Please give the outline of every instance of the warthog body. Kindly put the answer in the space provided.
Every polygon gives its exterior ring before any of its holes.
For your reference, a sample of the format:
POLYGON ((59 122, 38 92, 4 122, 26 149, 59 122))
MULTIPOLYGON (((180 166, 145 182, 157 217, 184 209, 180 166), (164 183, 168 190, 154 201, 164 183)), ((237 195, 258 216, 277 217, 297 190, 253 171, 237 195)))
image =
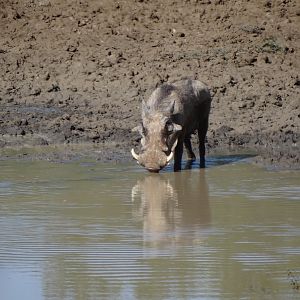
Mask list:
POLYGON ((165 84, 155 89, 148 100, 142 102, 142 124, 133 129, 139 131, 142 137, 141 140, 142 149, 140 154, 136 154, 132 148, 132 155, 138 162, 148 170, 152 172, 157 172, 167 165, 174 155, 174 171, 180 170, 183 151, 183 145, 185 145, 187 152, 188 160, 195 160, 195 155, 192 150, 190 138, 192 133, 198 130, 200 161, 200 166, 204 168, 205 160, 205 140, 208 127, 208 122, 211 103, 211 98, 209 90, 205 84, 197 80, 186 79, 169 84, 165 84))

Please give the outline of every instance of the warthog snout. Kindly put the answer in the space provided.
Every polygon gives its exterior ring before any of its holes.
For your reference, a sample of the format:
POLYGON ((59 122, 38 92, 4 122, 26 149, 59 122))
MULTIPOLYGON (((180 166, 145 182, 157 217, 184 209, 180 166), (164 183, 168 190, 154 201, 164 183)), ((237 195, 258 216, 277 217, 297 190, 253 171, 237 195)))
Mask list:
POLYGON ((170 151, 170 153, 168 156, 165 152, 156 150, 147 150, 140 154, 139 155, 135 153, 134 149, 131 150, 132 155, 137 161, 137 162, 151 172, 157 173, 163 168, 172 160, 174 151, 170 151))

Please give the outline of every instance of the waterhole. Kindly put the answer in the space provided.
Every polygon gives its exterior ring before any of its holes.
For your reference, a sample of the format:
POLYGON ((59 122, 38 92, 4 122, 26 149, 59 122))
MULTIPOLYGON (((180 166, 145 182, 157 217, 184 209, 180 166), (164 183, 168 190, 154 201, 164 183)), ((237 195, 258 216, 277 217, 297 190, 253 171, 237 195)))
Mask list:
POLYGON ((49 162, 0 161, 0 296, 1 300, 38 299, 300 299, 300 171, 268 171, 245 162, 237 157, 209 157, 206 169, 193 168, 177 173, 171 172, 171 167, 160 174, 151 174, 134 164, 105 164, 90 162, 53 163, 49 162))

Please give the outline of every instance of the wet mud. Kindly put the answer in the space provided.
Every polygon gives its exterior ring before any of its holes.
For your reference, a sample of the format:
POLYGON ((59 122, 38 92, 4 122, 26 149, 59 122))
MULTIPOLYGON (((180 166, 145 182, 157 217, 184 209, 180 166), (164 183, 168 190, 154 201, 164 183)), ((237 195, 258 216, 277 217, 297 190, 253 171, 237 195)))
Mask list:
POLYGON ((299 70, 300 64, 299 1, 198 1, 149 1, 145 0, 115 1, 74 1, 42 0, 8 1, 0 0, 0 148, 70 144, 88 145, 100 152, 99 159, 129 159, 130 148, 139 144, 139 135, 130 131, 140 120, 140 105, 143 98, 147 97, 154 88, 164 82, 190 77, 206 82, 212 91, 213 102, 208 135, 208 152, 250 149, 259 154, 256 162, 262 164, 299 168, 300 163, 299 154, 300 117, 299 113, 300 85, 299 70))

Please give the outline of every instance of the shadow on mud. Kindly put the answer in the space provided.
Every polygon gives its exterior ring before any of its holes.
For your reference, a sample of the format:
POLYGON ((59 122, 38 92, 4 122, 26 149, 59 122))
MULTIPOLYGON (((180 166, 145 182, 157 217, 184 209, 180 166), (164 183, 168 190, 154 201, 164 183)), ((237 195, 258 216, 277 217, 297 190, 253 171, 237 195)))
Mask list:
MULTIPOLYGON (((206 158, 205 162, 205 166, 197 160, 195 161, 188 161, 184 160, 182 163, 182 170, 206 168, 214 167, 223 165, 235 163, 241 161, 246 161, 256 156, 255 154, 233 154, 229 155, 213 155, 206 158)), ((164 169, 164 171, 169 172, 173 172, 173 165, 170 165, 164 169)))
MULTIPOLYGON (((236 154, 232 155, 221 155, 211 156, 206 158, 206 167, 211 167, 216 166, 229 164, 237 162, 242 160, 246 160, 252 158, 256 156, 255 154, 236 154)), ((197 167, 197 163, 196 161, 196 165, 197 167)), ((198 166, 199 168, 199 164, 198 162, 198 166)))

